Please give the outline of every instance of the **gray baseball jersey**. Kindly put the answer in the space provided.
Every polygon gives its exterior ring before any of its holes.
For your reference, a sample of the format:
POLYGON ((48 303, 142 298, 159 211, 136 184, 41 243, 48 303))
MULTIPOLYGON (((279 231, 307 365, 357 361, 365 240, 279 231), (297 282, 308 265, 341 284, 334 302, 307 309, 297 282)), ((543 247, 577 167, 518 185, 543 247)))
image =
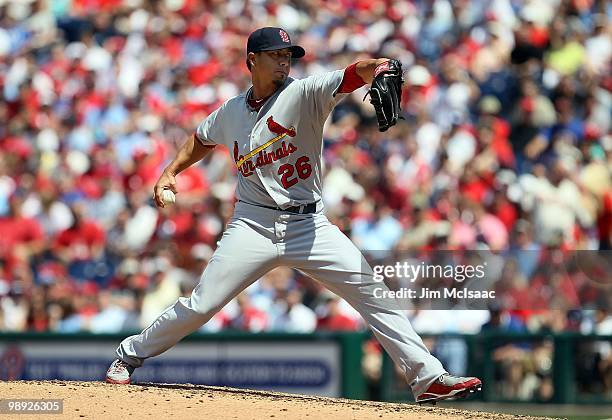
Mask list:
POLYGON ((322 168, 322 138, 323 126, 331 110, 345 94, 335 94, 343 79, 343 70, 338 70, 298 80, 288 77, 281 89, 271 96, 259 111, 254 111, 247 103, 250 90, 227 101, 200 124, 196 131, 196 137, 205 145, 223 144, 231 151, 239 171, 238 184, 236 194, 239 200, 250 203, 283 208, 315 202, 321 200, 322 168))
POLYGON ((280 265, 296 268, 318 281, 351 304, 366 321, 379 341, 403 371, 416 396, 424 392, 445 370, 437 359, 431 355, 397 303, 375 298, 374 289, 388 290, 384 283, 374 282, 372 270, 360 251, 324 214, 319 205, 315 213, 299 214, 267 207, 286 209, 292 206, 310 203, 321 200, 322 132, 324 123, 331 110, 344 95, 335 93, 341 84, 344 71, 336 71, 300 80, 289 79, 256 113, 247 103, 248 92, 228 100, 197 127, 196 136, 204 145, 224 144, 231 150, 239 172, 237 191, 238 200, 233 216, 190 297, 181 297, 141 333, 125 338, 116 350, 117 357, 135 367, 141 366, 145 359, 160 354, 206 322, 235 296, 267 272, 280 265))

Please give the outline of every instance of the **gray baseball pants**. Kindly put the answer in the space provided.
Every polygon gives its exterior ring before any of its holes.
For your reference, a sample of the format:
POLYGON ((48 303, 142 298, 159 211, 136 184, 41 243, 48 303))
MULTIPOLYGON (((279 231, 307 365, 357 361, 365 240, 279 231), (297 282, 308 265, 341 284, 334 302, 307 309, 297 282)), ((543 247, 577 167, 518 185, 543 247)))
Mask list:
POLYGON ((330 290, 343 298, 359 312, 395 363, 401 368, 416 397, 425 391, 445 370, 440 363, 428 350, 395 300, 374 298, 374 288, 387 289, 384 283, 374 281, 372 269, 356 246, 321 212, 303 215, 268 209, 238 201, 234 214, 215 251, 190 297, 181 297, 139 334, 128 337, 122 341, 116 351, 118 358, 135 367, 140 367, 145 359, 158 355, 170 348, 187 335, 197 330, 234 297, 267 272, 280 265, 296 268, 323 284, 330 290))

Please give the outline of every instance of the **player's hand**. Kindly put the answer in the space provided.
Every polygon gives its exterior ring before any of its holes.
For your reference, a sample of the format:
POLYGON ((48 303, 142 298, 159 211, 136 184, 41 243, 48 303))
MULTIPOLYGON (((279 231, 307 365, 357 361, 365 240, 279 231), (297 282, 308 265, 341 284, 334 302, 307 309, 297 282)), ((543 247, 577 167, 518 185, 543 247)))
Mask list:
POLYGON ((176 180, 175 175, 169 172, 164 171, 158 180, 154 187, 154 196, 153 196, 156 206, 162 208, 166 207, 162 197, 162 193, 164 189, 168 189, 177 195, 176 180))

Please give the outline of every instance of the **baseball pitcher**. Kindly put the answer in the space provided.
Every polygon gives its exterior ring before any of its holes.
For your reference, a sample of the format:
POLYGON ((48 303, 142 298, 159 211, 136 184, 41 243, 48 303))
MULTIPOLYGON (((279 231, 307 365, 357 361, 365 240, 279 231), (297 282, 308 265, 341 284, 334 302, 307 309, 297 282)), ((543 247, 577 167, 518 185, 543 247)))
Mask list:
POLYGON ((291 60, 305 56, 304 48, 292 44, 289 35, 280 28, 265 27, 255 31, 248 37, 246 63, 252 75, 252 86, 248 91, 228 100, 206 118, 162 173, 154 189, 155 204, 164 208, 163 191, 168 189, 176 193, 176 175, 202 159, 218 144, 229 148, 238 171, 237 201, 233 215, 214 253, 190 297, 181 297, 142 332, 122 340, 116 351, 117 358, 108 369, 106 379, 110 383, 129 384, 131 375, 146 359, 160 354, 200 327, 244 289, 267 272, 280 265, 292 267, 310 276, 347 301, 361 314, 379 341, 403 372, 418 402, 429 402, 463 395, 481 389, 481 381, 477 378, 455 377, 447 373, 439 361, 431 355, 397 304, 374 297, 373 290, 386 285, 374 281, 372 269, 356 246, 325 217, 322 199, 322 135, 324 123, 334 106, 347 94, 366 84, 371 84, 370 100, 375 108, 380 131, 384 131, 396 123, 399 116, 402 78, 401 65, 397 60, 381 59, 363 60, 342 69, 298 80, 289 77, 291 60))

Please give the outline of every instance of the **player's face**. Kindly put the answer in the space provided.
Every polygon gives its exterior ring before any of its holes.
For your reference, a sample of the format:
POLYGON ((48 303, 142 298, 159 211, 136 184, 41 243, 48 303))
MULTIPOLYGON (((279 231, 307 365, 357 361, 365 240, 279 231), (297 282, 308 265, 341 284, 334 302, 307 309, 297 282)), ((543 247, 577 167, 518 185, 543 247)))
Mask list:
POLYGON ((269 51, 265 51, 258 54, 257 67, 260 74, 270 77, 273 83, 279 86, 283 84, 288 76, 290 69, 291 57, 291 53, 290 49, 286 48, 284 49, 269 51))

